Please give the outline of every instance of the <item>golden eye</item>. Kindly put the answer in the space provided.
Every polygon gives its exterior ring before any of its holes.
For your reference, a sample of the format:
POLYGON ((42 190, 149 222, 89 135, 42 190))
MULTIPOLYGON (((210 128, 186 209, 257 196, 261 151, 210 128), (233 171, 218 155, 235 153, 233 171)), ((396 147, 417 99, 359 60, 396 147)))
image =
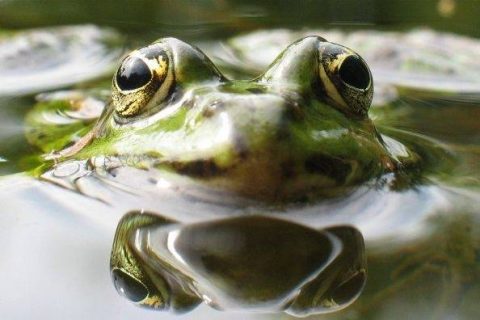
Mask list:
POLYGON ((347 112, 363 116, 367 114, 369 108, 373 97, 373 81, 372 76, 367 64, 358 54, 347 48, 337 44, 326 42, 320 42, 319 49, 319 74, 321 83, 328 100, 341 110, 347 112))
POLYGON ((136 116, 161 104, 167 97, 174 81, 173 72, 170 65, 167 50, 164 44, 156 43, 146 47, 132 52, 124 59, 117 71, 112 83, 112 100, 116 115, 122 118, 128 118, 136 116))

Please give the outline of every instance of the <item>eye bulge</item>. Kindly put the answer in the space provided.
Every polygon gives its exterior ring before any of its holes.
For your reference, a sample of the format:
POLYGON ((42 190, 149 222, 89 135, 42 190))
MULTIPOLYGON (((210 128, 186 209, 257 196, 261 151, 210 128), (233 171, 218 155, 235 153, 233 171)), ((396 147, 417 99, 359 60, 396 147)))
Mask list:
MULTIPOLYGON (((170 46, 165 42, 157 42, 134 51, 123 60, 114 78, 112 92, 112 99, 117 123, 124 123, 140 115, 146 115, 159 109, 168 96, 175 81, 173 67, 170 63, 169 54, 170 46)), ((343 46, 328 41, 319 37, 315 37, 318 42, 320 83, 323 87, 322 92, 326 95, 325 99, 334 106, 344 112, 364 117, 368 112, 373 96, 373 83, 368 66, 358 54, 343 46)))
POLYGON ((168 48, 164 44, 156 43, 134 51, 125 58, 118 69, 112 85, 112 100, 115 112, 116 119, 121 122, 141 114, 145 111, 149 110, 163 102, 167 96, 173 83, 173 74, 169 67, 169 57, 167 53, 168 48))

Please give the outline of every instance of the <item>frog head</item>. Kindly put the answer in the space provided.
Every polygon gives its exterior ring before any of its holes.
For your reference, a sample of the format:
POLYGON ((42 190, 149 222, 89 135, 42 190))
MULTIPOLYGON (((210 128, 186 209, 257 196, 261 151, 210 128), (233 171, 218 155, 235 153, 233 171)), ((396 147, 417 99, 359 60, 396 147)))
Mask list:
POLYGON ((111 103, 99 120, 93 141, 79 152, 76 157, 112 156, 123 159, 134 157, 142 164, 170 170, 242 195, 263 199, 286 199, 322 195, 333 195, 347 187, 363 182, 392 168, 391 158, 368 115, 368 111, 373 95, 373 83, 370 71, 364 60, 352 50, 316 36, 311 36, 299 40, 287 47, 262 75, 252 80, 228 80, 199 49, 174 38, 164 38, 131 53, 124 59, 113 78, 111 103))

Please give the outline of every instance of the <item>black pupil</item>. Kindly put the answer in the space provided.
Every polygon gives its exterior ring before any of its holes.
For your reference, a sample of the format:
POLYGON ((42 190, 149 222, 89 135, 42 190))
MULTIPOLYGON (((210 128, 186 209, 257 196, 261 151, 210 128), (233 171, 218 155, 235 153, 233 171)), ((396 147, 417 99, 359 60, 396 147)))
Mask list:
POLYGON ((143 284, 124 272, 117 269, 112 272, 112 276, 115 288, 119 293, 124 296, 131 301, 135 302, 139 302, 145 299, 148 295, 148 291, 143 284))
POLYGON ((342 81, 351 86, 361 89, 365 89, 369 86, 370 82, 370 74, 366 66, 362 60, 354 56, 350 56, 345 59, 341 65, 339 70, 342 81))
POLYGON ((144 61, 138 58, 127 58, 122 64, 117 73, 116 78, 117 83, 120 89, 125 90, 133 90, 142 87, 149 82, 152 77, 151 71, 150 70, 144 61))

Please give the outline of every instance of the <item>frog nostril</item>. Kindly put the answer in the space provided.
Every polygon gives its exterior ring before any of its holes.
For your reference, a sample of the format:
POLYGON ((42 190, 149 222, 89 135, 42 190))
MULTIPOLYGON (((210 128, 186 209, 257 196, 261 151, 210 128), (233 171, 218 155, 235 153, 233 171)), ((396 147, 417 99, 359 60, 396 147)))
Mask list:
POLYGON ((371 80, 370 73, 367 67, 360 57, 352 55, 346 58, 342 63, 339 70, 339 74, 342 81, 348 85, 356 88, 364 90, 368 88, 370 84, 371 80))

